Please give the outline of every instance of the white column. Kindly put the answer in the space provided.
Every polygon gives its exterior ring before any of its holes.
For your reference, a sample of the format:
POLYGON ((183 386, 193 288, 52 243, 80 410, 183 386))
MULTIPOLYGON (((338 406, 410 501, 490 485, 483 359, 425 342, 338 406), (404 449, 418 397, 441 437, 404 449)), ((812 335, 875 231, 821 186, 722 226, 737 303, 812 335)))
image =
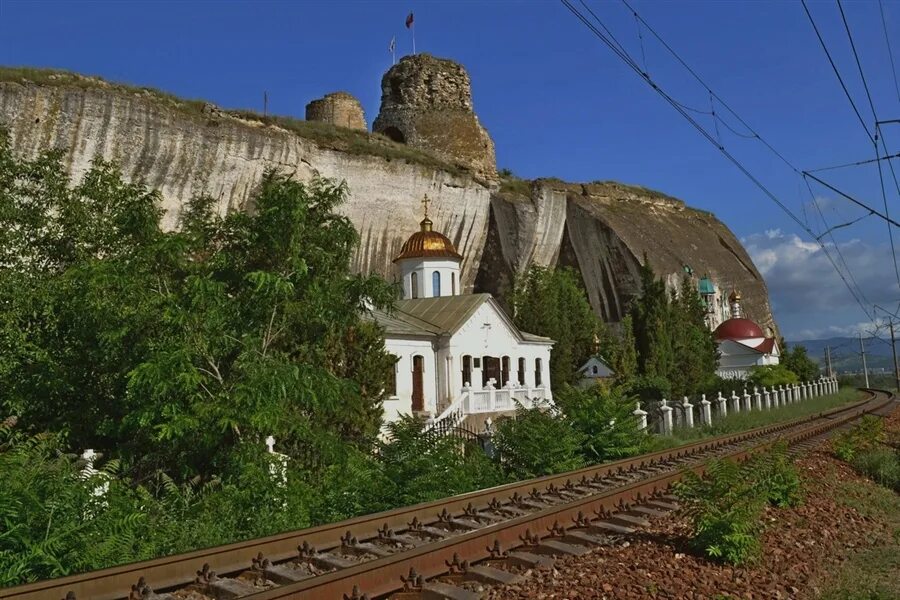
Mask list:
POLYGON ((754 405, 756 410, 762 410, 761 395, 757 386, 754 386, 753 391, 754 405))
POLYGON ((792 403, 795 401, 794 392, 794 387, 792 384, 788 384, 786 387, 787 398, 790 403, 792 403))
POLYGON ((804 384, 805 383, 801 382, 798 385, 798 390, 799 398, 801 401, 805 399, 805 393, 804 384))
POLYGON ((684 425, 689 428, 691 428, 694 426, 694 422, 692 408, 693 410, 693 405, 689 403, 689 400, 687 396, 684 396, 683 400, 682 407, 684 411, 684 425))
POLYGON ((731 398, 732 402, 732 410, 736 413, 740 412, 740 399, 733 390, 731 398))
POLYGON ((636 404, 636 410, 632 414, 637 418, 639 430, 646 430, 647 426, 647 412, 642 410, 639 400, 636 404))
POLYGON ((746 388, 744 388, 743 393, 743 409, 747 411, 751 411, 751 397, 746 388))
POLYGON ((706 395, 702 394, 700 403, 701 407, 701 418, 702 424, 706 425, 711 426, 712 422, 711 409, 711 402, 706 399, 706 395))
POLYGON ((720 417, 727 417, 727 401, 719 390, 716 401, 718 405, 718 409, 720 417))
POLYGON ((837 394, 839 391, 839 381, 837 377, 835 377, 833 381, 833 388, 834 392, 833 393, 837 394))
POLYGON ((770 391, 763 385, 763 390, 764 406, 766 410, 772 408, 770 391))
POLYGON ((661 431, 662 435, 671 435, 673 427, 672 407, 668 406, 666 399, 662 399, 661 412, 662 412, 661 431))

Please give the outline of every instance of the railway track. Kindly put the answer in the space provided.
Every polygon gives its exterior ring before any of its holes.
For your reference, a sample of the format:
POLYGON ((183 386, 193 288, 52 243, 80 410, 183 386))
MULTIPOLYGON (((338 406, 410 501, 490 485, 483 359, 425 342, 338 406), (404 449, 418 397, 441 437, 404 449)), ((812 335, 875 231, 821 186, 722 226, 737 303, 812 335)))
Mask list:
POLYGON ((709 458, 742 459, 783 439, 798 450, 867 414, 885 412, 894 405, 894 398, 886 392, 866 389, 867 399, 809 417, 565 473, 510 484, 322 526, 1 590, 0 598, 14 600, 180 600, 233 599, 250 600, 371 598, 389 595, 399 598, 450 598, 461 600, 478 597, 472 589, 480 585, 510 583, 521 569, 539 567, 552 561, 552 556, 584 553, 590 545, 606 543, 676 506, 664 493, 686 468, 701 472, 709 458))

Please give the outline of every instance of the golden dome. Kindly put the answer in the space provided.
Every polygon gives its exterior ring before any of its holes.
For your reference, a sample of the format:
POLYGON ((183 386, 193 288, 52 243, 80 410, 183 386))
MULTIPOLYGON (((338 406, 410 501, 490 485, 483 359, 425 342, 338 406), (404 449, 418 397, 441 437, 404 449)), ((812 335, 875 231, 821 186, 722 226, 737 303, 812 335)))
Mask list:
POLYGON ((741 293, 741 292, 735 289, 734 289, 729 296, 729 301, 732 303, 736 302, 740 302, 742 298, 741 293))
POLYGON ((458 260, 462 259, 461 255, 457 252, 453 244, 447 237, 440 233, 432 230, 433 222, 426 217, 420 223, 420 230, 409 237, 402 247, 399 255, 395 258, 394 262, 405 259, 414 258, 450 258, 458 260))

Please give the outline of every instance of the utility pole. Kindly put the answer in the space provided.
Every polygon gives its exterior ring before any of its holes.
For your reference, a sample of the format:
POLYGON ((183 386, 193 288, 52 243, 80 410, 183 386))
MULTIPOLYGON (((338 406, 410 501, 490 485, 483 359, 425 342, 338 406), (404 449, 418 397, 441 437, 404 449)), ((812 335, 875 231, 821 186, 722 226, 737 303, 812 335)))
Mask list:
POLYGON ((825 352, 826 364, 826 373, 828 377, 833 377, 833 372, 831 359, 830 346, 825 346, 826 354, 825 352))
POLYGON ((894 320, 889 318, 889 322, 891 337, 891 345, 892 349, 893 359, 895 378, 895 383, 898 390, 900 390, 900 365, 898 365, 897 356, 895 336, 894 327, 894 320))
POLYGON ((861 333, 859 333, 859 338, 862 360, 862 364, 864 375, 865 387, 869 389, 869 380, 867 366, 866 361, 866 357, 863 340, 861 333))

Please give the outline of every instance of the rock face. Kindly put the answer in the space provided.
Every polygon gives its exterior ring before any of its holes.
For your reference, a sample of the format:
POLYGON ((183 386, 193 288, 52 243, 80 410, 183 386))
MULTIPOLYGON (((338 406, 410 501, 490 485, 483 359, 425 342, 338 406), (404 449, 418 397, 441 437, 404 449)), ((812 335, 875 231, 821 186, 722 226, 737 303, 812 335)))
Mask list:
POLYGON ((428 151, 450 162, 468 166, 483 179, 496 180, 496 161, 493 141, 479 122, 473 111, 471 85, 468 74, 462 66, 452 61, 433 57, 427 53, 404 57, 385 74, 382 80, 382 95, 380 112, 373 124, 373 130, 386 135, 395 141, 428 151))
POLYGON ((363 109, 358 99, 346 92, 335 92, 326 95, 322 98, 312 101, 306 105, 305 113, 307 121, 315 121, 329 123, 336 126, 366 131, 368 127, 366 122, 363 109))
POLYGON ((516 190, 507 185, 491 196, 491 211, 486 246, 475 284, 476 289, 493 293, 502 298, 507 296, 515 276, 532 264, 568 266, 579 272, 593 308, 607 322, 617 322, 624 316, 629 302, 639 291, 639 270, 645 255, 658 274, 663 274, 672 289, 679 284, 688 265, 697 277, 707 274, 723 289, 735 287, 745 292, 744 312, 763 327, 776 329, 764 281, 738 239, 711 213, 687 207, 682 201, 644 188, 609 182, 585 184, 574 184, 553 180, 538 180, 534 182, 519 182, 516 190))
MULTIPOLYGON (((505 180, 499 187, 436 157, 364 132, 318 123, 279 121, 236 115, 202 103, 190 104, 161 94, 70 76, 64 80, 0 82, 0 125, 8 129, 13 149, 26 157, 54 147, 64 149, 64 164, 72 177, 81 178, 95 157, 117 161, 129 180, 141 180, 160 191, 165 212, 163 227, 176 228, 184 201, 200 193, 215 197, 219 211, 241 210, 266 169, 273 167, 304 181, 319 175, 346 181, 351 196, 341 210, 354 222, 362 238, 352 266, 359 272, 377 272, 391 279, 396 277, 391 261, 421 219, 423 194, 434 200, 428 211, 436 229, 449 237, 463 256, 461 284, 464 292, 489 291, 503 299, 514 277, 532 264, 572 266, 580 273, 595 311, 607 320, 618 321, 636 290, 637 269, 645 253, 656 270, 677 281, 687 263, 697 275, 708 273, 722 286, 737 286, 744 294, 744 310, 764 328, 773 325, 765 284, 737 239, 711 214, 686 207, 683 202, 642 188, 610 183, 581 185, 549 180, 530 182, 505 180)), ((446 93, 464 106, 466 95, 446 93)))

